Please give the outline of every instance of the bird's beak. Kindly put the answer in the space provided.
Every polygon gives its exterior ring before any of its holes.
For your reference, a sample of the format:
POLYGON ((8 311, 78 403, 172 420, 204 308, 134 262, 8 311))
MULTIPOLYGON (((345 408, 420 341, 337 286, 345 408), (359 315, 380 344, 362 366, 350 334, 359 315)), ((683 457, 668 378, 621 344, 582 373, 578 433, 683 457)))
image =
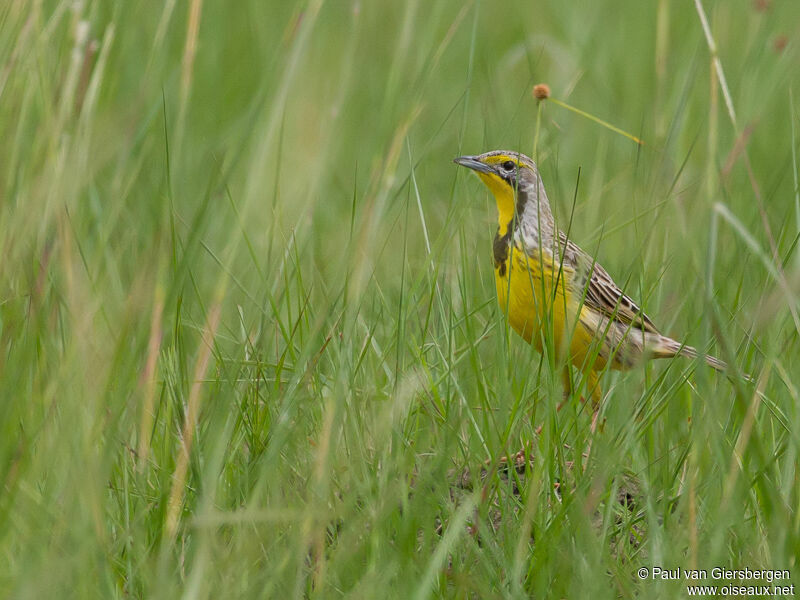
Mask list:
POLYGON ((457 164, 468 168, 480 173, 491 173, 493 172, 492 168, 479 160, 473 156, 462 156, 454 159, 453 162, 457 164))

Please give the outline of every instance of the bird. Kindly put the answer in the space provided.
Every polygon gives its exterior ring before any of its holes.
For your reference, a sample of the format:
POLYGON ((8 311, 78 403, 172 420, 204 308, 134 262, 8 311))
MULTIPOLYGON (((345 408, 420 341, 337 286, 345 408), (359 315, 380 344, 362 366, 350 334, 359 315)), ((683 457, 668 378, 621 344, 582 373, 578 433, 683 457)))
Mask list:
MULTIPOLYGON (((498 225, 492 246, 496 292, 499 304, 512 328, 541 353, 545 345, 565 360, 562 373, 565 397, 580 388, 571 378, 570 363, 578 370, 593 407, 593 429, 602 397, 598 376, 606 367, 616 370, 627 370, 647 359, 681 356, 694 360, 700 355, 696 349, 662 334, 647 315, 615 282, 603 267, 556 226, 541 176, 536 164, 530 157, 515 151, 495 150, 481 154, 461 156, 454 159, 454 163, 472 170, 492 193, 497 205, 498 225)), ((715 356, 702 354, 704 361, 715 370, 726 371, 729 366, 715 356)))

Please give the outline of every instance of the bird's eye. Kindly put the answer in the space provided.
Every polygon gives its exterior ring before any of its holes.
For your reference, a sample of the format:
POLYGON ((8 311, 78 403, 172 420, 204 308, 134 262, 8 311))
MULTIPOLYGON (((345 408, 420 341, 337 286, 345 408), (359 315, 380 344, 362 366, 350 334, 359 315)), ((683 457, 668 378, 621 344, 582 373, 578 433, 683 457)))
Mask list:
POLYGON ((506 171, 509 172, 513 171, 515 169, 516 165, 517 164, 510 160, 502 163, 501 167, 506 171))

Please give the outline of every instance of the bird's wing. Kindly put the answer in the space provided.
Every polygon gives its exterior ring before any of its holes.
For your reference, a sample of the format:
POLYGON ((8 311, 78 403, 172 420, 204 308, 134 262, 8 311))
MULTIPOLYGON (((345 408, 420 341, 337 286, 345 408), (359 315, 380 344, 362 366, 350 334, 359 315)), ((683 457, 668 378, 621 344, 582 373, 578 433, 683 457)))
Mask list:
POLYGON ((559 240, 561 244, 565 262, 572 262, 576 267, 577 280, 582 284, 581 294, 585 289, 584 300, 584 306, 592 308, 604 315, 625 325, 639 329, 645 332, 660 333, 650 319, 632 299, 622 292, 604 268, 578 246, 566 238, 564 232, 559 232, 559 240))

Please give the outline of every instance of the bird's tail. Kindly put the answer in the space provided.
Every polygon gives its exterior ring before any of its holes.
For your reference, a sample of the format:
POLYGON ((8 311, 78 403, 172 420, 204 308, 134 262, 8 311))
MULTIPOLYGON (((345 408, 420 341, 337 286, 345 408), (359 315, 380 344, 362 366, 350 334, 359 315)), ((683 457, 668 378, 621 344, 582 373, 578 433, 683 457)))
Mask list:
MULTIPOLYGON (((698 351, 693 347, 685 345, 665 336, 660 336, 658 344, 654 351, 655 358, 670 358, 676 356, 682 356, 691 359, 696 359, 699 355, 698 351)), ((723 361, 711 355, 703 355, 703 358, 709 366, 719 371, 729 371, 729 366, 723 361)))

